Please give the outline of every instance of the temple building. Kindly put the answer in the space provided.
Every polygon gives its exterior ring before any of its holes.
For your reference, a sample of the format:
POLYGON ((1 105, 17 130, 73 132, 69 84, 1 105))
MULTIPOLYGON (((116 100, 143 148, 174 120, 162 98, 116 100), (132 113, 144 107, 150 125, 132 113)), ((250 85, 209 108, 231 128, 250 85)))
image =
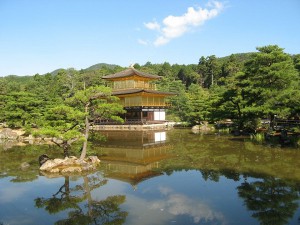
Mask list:
POLYGON ((166 97, 171 96, 176 94, 169 92, 164 92, 156 90, 156 86, 155 81, 161 78, 160 76, 145 73, 137 70, 133 67, 132 67, 120 72, 102 77, 104 79, 109 83, 112 88, 112 95, 117 96, 126 111, 126 114, 120 116, 125 120, 125 124, 142 124, 159 123, 165 121, 166 117, 166 109, 171 105, 166 101, 166 97))

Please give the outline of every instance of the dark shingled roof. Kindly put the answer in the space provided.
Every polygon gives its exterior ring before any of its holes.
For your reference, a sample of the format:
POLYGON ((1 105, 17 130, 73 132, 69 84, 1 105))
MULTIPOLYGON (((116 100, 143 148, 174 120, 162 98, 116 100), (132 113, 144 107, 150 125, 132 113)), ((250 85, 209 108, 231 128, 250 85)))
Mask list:
POLYGON ((135 75, 146 78, 155 79, 160 79, 161 77, 157 75, 153 75, 142 72, 137 70, 133 68, 129 68, 127 69, 117 73, 101 77, 104 79, 110 79, 126 77, 135 75))
POLYGON ((116 95, 133 94, 142 92, 156 94, 173 95, 177 95, 175 93, 169 92, 158 91, 154 90, 138 89, 127 89, 129 90, 114 91, 113 90, 112 95, 116 95))

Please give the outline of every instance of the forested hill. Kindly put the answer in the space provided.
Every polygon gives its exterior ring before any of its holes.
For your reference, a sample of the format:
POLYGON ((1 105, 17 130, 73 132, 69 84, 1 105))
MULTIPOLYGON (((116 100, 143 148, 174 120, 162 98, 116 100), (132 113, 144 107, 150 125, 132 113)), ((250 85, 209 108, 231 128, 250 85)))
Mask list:
MULTIPOLYGON (((113 69, 117 68, 121 66, 114 64, 100 63, 98 63, 83 69, 80 70, 83 71, 95 71, 100 70, 104 68, 106 68, 110 70, 115 70, 113 69)), ((246 62, 250 57, 252 53, 237 53, 231 55, 232 57, 232 55, 236 57, 237 62, 242 63, 246 62)), ((7 75, 6 77, 14 81, 17 81, 19 78, 20 80, 21 81, 28 80, 30 76, 34 76, 34 74, 25 76, 11 75, 7 75)), ((227 56, 223 57, 216 57, 218 64, 222 64, 229 60, 230 56, 227 56)), ((59 68, 51 72, 49 70, 48 75, 50 72, 50 74, 55 76, 56 75, 60 72, 58 71, 67 70, 66 68, 59 68)), ((145 63, 143 66, 152 65, 154 65, 150 62, 145 63)), ((143 65, 136 64, 135 67, 138 68, 143 67, 141 66, 143 65)), ((157 64, 157 66, 164 65, 162 64, 157 64)), ((195 62, 193 65, 197 64, 199 62, 195 62)), ((45 75, 48 73, 44 74, 45 75)))
POLYGON ((118 65, 113 64, 100 63, 93 65, 83 70, 89 71, 94 70, 99 70, 103 68, 104 67, 105 67, 109 69, 113 69, 117 67, 118 65))
MULTIPOLYGON (((300 117, 300 54, 291 56, 276 44, 257 48, 257 52, 236 54, 220 58, 213 55, 209 56, 201 56, 196 64, 182 65, 166 63, 154 64, 148 62, 143 65, 135 64, 135 68, 146 73, 155 74, 162 77, 157 83, 157 89, 164 91, 175 92, 179 94, 170 100, 173 106, 168 113, 174 119, 188 122, 192 124, 198 123, 203 120, 215 121, 226 118, 231 118, 241 127, 258 125, 259 118, 274 118, 274 116, 285 118, 300 117)), ((32 76, 9 76, 0 78, 0 123, 5 122, 15 126, 23 126, 32 124, 39 125, 37 119, 47 115, 47 111, 59 103, 63 104, 66 99, 84 88, 96 87, 107 84, 100 77, 126 69, 117 65, 100 63, 85 69, 77 70, 72 68, 60 70, 42 75, 37 74, 32 76)))
MULTIPOLYGON (((105 67, 106 68, 113 69, 119 65, 111 64, 103 63, 99 63, 97 64, 96 64, 84 69, 82 69, 80 70, 86 71, 90 71, 99 70, 105 67)), ((63 68, 60 68, 55 70, 51 72, 50 73, 50 74, 55 75, 57 75, 59 71, 64 70, 63 68)))
POLYGON ((230 60, 230 57, 234 56, 237 62, 242 64, 249 60, 250 59, 252 54, 254 53, 252 52, 250 53, 241 53, 231 54, 233 55, 217 58, 217 60, 218 60, 220 64, 224 63, 229 60, 230 60))

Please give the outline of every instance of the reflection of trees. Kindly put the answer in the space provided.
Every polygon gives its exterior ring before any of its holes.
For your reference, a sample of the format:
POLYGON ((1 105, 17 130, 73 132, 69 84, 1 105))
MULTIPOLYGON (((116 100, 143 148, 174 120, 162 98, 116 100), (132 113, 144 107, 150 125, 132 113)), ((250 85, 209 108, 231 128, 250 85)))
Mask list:
POLYGON ((45 207, 45 208, 50 214, 54 214, 69 208, 77 209, 78 208, 77 203, 81 202, 83 198, 79 198, 71 195, 70 184, 69 178, 67 175, 65 178, 64 184, 60 187, 58 191, 49 198, 39 198, 35 199, 36 207, 41 208, 45 207))
POLYGON ((105 225, 113 224, 115 225, 124 223, 128 213, 124 211, 120 211, 119 205, 125 202, 126 197, 123 195, 117 195, 115 196, 110 196, 105 199, 106 200, 98 201, 92 201, 91 204, 91 215, 90 215, 93 219, 94 224, 107 224, 105 225))
MULTIPOLYGON (((174 171, 194 169, 213 171, 225 171, 223 170, 234 171, 237 173, 245 173, 255 171, 258 173, 264 174, 285 179, 286 178, 293 180, 300 180, 299 165, 299 161, 300 155, 298 150, 286 148, 283 152, 280 148, 259 145, 249 142, 243 137, 235 137, 218 134, 196 135, 188 131, 174 129, 168 132, 168 138, 173 147, 172 152, 176 157, 161 161, 160 165, 161 171, 171 174, 174 171)), ((235 180, 237 179, 236 175, 232 174, 228 176, 236 176, 235 180)))
POLYGON ((56 146, 48 145, 33 145, 19 146, 15 146, 8 150, 4 151, 0 144, 0 178, 5 177, 11 177, 11 182, 30 182, 38 178, 39 168, 38 157, 42 154, 47 154, 52 157, 56 157, 58 152, 56 146), (25 162, 31 165, 27 168, 21 168, 21 164, 25 162))
POLYGON ((36 198, 35 203, 36 207, 43 208, 51 214, 54 214, 69 209, 68 214, 68 218, 57 221, 55 224, 59 225, 66 224, 78 224, 82 225, 93 224, 123 224, 128 214, 128 213, 120 209, 119 205, 125 202, 125 196, 123 195, 110 196, 103 200, 93 200, 92 198, 91 191, 100 187, 106 184, 107 180, 100 179, 95 175, 90 176, 83 176, 83 184, 70 188, 70 180, 68 176, 65 177, 64 184, 60 187, 58 191, 49 198, 36 198), (79 204, 84 201, 88 202, 83 206, 79 204))
POLYGON ((238 187, 238 192, 239 196, 245 200, 246 205, 249 210, 254 211, 252 215, 253 217, 258 219, 262 225, 266 224, 279 225, 287 224, 289 219, 293 217, 295 211, 298 207, 297 201, 299 198, 297 187, 295 184, 290 184, 281 180, 271 177, 269 177, 262 180, 257 180, 253 182, 247 182, 247 180, 238 187))
POLYGON ((220 177, 220 173, 218 171, 210 170, 200 170, 201 173, 204 180, 211 180, 217 182, 218 182, 220 177))
POLYGON ((209 180, 213 181, 218 182, 220 178, 220 176, 224 176, 229 179, 236 181, 240 180, 240 175, 239 173, 232 170, 227 170, 229 169, 223 170, 217 170, 219 171, 214 170, 202 169, 203 170, 199 170, 202 175, 203 179, 205 180, 209 180))

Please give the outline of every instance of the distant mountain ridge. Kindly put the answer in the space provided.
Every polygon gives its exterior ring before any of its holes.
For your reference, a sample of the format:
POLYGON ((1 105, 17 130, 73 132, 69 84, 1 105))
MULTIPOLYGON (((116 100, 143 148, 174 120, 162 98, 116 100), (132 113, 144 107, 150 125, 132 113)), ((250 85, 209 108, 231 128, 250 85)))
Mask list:
MULTIPOLYGON (((119 67, 121 66, 114 64, 102 63, 98 63, 91 66, 80 70, 89 71, 99 70, 105 67, 109 69, 116 69, 114 68, 119 67)), ((238 62, 243 63, 248 60, 249 60, 253 52, 248 52, 250 53, 239 53, 231 54, 235 56, 238 62)), ((230 56, 229 54, 229 56, 219 57, 217 57, 217 60, 221 63, 222 63, 228 60, 230 56)), ((56 76, 60 70, 65 70, 64 68, 60 68, 51 72, 47 72, 54 76, 56 76)), ((8 75, 4 77, 11 76, 19 76, 17 75, 8 75)), ((26 75, 29 76, 35 76, 33 75, 26 75)), ((200 57, 199 58, 200 60, 200 57)))
MULTIPOLYGON (((114 69, 114 68, 119 66, 115 64, 100 63, 93 65, 84 69, 80 69, 86 71, 90 71, 99 70, 103 68, 103 67, 107 67, 109 69, 114 69)), ((53 76, 57 75, 60 70, 65 70, 64 68, 61 68, 57 69, 49 73, 52 74, 53 76)))
POLYGON ((102 67, 107 67, 109 69, 114 69, 114 68, 119 66, 115 64, 99 63, 94 65, 93 65, 83 70, 89 71, 90 70, 98 70, 104 68, 102 67))

